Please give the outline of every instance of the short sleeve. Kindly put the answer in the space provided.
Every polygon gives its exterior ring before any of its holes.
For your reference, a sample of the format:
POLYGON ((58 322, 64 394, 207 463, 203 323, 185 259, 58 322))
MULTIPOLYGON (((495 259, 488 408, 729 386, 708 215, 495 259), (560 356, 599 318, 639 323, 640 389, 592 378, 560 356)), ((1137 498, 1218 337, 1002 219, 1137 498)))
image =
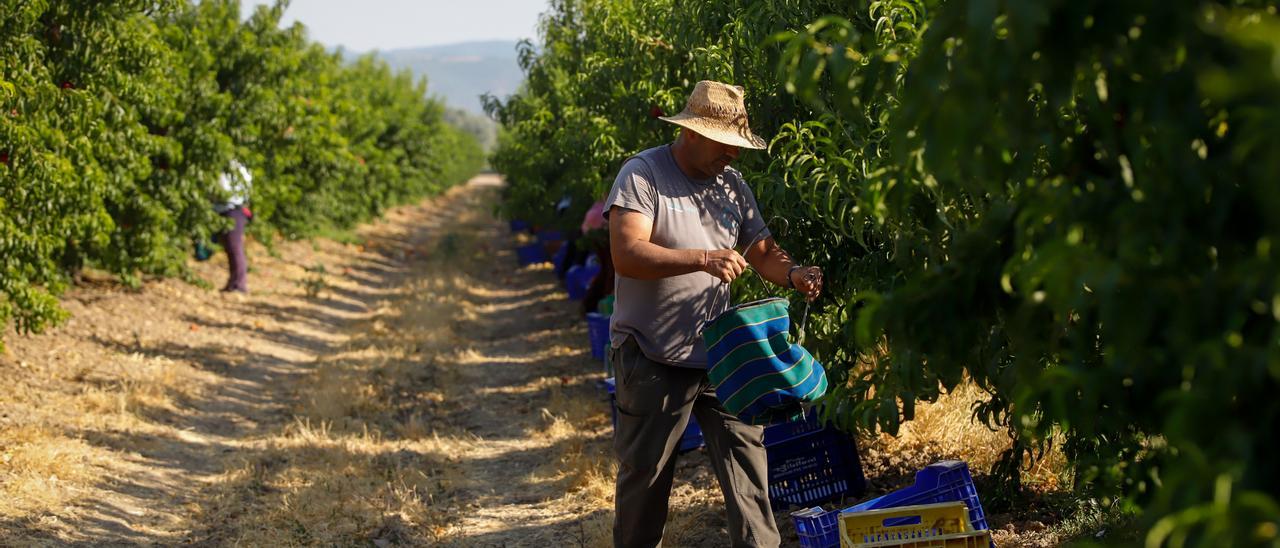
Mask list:
POLYGON ((616 178, 604 204, 604 216, 608 218, 608 212, 615 206, 637 211, 652 219, 656 217, 657 192, 653 182, 652 172, 644 161, 637 158, 625 162, 616 178))
POLYGON ((745 251, 745 247, 751 244, 769 238, 771 234, 767 227, 752 191, 742 179, 741 175, 735 172, 734 176, 736 180, 742 218, 737 243, 737 248, 745 251))

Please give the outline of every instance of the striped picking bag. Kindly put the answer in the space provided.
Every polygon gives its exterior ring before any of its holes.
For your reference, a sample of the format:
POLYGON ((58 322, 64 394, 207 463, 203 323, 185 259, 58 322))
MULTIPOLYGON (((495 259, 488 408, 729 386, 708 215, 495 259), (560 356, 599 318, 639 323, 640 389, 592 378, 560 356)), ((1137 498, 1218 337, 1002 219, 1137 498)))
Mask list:
POLYGON ((748 424, 765 424, 794 419, 802 414, 802 404, 814 401, 826 393, 827 385, 825 370, 805 348, 789 341, 790 318, 788 300, 781 298, 769 298, 732 307, 705 325, 702 336, 707 348, 710 367, 708 377, 722 405, 748 424))

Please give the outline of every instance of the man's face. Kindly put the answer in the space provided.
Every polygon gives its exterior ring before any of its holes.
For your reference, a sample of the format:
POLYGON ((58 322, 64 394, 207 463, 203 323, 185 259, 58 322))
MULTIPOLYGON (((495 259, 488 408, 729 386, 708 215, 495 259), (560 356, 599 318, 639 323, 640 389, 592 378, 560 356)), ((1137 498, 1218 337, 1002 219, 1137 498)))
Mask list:
POLYGON ((692 164, 702 172, 702 178, 707 178, 717 175, 727 166, 739 156, 739 147, 732 145, 723 144, 705 137, 692 131, 688 131, 692 164))

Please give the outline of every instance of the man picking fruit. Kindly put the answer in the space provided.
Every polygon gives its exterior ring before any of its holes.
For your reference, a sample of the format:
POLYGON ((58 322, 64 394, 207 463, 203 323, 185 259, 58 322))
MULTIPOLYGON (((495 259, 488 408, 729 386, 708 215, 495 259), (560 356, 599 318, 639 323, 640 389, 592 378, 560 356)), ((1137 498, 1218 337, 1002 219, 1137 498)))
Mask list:
POLYGON ((611 253, 617 275, 615 308, 611 323, 611 359, 615 369, 618 418, 614 444, 619 463, 615 502, 614 544, 620 547, 648 547, 661 545, 674 469, 676 446, 692 415, 697 419, 726 502, 730 537, 734 546, 776 546, 781 542, 769 502, 763 427, 749 425, 725 410, 708 384, 706 349, 698 333, 702 323, 722 313, 729 305, 729 284, 750 266, 773 284, 797 289, 813 300, 822 290, 822 272, 818 267, 796 265, 770 235, 751 191, 730 163, 738 157, 740 148, 765 149, 764 141, 750 131, 741 87, 703 80, 697 84, 681 114, 659 118, 682 127, 677 141, 643 151, 624 164, 606 201, 611 253))

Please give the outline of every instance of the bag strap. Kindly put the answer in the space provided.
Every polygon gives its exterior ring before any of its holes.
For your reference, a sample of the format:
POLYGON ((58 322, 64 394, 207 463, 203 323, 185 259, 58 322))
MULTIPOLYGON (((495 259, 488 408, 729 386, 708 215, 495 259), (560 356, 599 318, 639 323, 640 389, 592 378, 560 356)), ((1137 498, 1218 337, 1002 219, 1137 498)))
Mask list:
MULTIPOLYGON (((789 227, 789 220, 780 216, 775 216, 761 226, 747 243, 741 250, 736 249, 745 259, 745 252, 759 241, 761 235, 768 229, 768 225, 774 221, 782 221, 784 225, 783 231, 786 232, 789 227)), ((796 343, 801 343, 804 339, 808 313, 809 311, 810 301, 806 299, 796 339, 796 343)), ((755 268, 748 263, 748 269, 755 274, 770 297, 778 296, 772 291, 768 282, 755 268)), ((726 291, 725 294, 730 301, 732 300, 731 291, 726 291)), ((704 325, 709 322, 715 318, 708 318, 704 321, 704 325)), ((716 309, 713 305, 712 310, 716 309)))

